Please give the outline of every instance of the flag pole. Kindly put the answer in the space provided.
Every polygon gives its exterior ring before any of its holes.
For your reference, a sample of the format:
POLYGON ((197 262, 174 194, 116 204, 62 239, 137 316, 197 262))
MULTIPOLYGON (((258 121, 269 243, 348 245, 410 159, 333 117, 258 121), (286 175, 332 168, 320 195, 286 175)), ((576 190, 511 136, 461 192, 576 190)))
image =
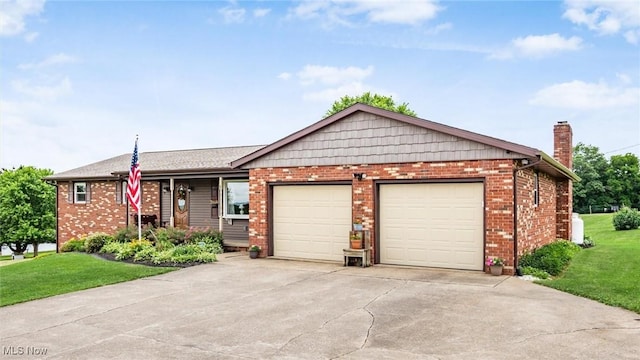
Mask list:
MULTIPOLYGON (((139 192, 140 196, 138 202, 138 215, 137 213, 138 219, 138 236, 140 242, 142 240, 141 231, 141 211, 142 213, 141 204, 141 188, 142 184, 141 179, 141 177, 138 186, 140 187, 139 192)), ((136 134, 136 146, 137 148, 138 140, 138 134, 136 134)))

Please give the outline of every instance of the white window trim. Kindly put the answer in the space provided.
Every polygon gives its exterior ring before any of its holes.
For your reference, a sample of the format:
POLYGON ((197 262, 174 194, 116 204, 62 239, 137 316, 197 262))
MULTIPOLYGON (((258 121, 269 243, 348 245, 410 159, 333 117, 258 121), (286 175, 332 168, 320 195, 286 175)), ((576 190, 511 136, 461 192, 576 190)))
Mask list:
POLYGON ((126 181, 122 181, 121 184, 121 204, 123 204, 128 205, 127 192, 127 188, 128 182, 126 181))
POLYGON ((223 183, 222 195, 223 205, 223 210, 222 219, 249 219, 249 213, 240 215, 236 214, 228 214, 227 211, 228 208, 227 203, 227 183, 249 183, 249 180, 224 180, 223 183))
POLYGON ((86 204, 87 190, 87 183, 85 182, 74 182, 73 184, 74 198, 73 196, 74 202, 74 203, 81 204, 86 204), (84 185, 85 191, 83 192, 78 192, 78 185, 82 185, 80 184, 84 185), (78 196, 79 194, 83 194, 85 195, 85 199, 84 201, 80 201, 78 200, 78 196))

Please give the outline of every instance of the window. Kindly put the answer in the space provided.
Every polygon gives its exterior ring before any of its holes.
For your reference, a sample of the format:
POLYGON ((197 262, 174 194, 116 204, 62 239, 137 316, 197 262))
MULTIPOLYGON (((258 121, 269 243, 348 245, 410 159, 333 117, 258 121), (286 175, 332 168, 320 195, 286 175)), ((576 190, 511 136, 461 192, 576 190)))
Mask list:
POLYGON ((534 199, 534 206, 536 206, 536 208, 539 204, 539 176, 538 172, 535 172, 534 175, 534 187, 533 191, 534 199))
POLYGON ((84 182, 78 182, 74 183, 74 202, 77 203, 86 203, 87 201, 87 184, 84 182))
POLYGON ((128 183, 126 181, 122 181, 121 186, 121 203, 123 204, 127 204, 127 187, 128 183))
POLYGON ((225 199, 224 210, 224 218, 248 219, 249 215, 249 184, 247 180, 230 180, 224 182, 224 186, 223 191, 224 191, 223 198, 225 199))

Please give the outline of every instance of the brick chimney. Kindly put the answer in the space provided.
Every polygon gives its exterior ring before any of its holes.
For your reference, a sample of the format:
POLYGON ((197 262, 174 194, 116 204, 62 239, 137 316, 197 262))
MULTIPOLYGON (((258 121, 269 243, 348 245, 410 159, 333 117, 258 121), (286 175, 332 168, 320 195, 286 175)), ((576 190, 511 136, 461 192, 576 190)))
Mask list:
POLYGON ((573 161, 572 136, 572 129, 567 121, 559 121, 554 127, 554 158, 567 167, 567 168, 572 169, 573 161))
MULTIPOLYGON (((556 238, 561 239, 571 240, 572 230, 572 192, 573 188, 572 180, 564 178, 556 180, 556 238)), ((573 158, 572 127, 565 121, 559 121, 554 127, 554 158, 568 168, 572 170, 573 162, 573 158)))

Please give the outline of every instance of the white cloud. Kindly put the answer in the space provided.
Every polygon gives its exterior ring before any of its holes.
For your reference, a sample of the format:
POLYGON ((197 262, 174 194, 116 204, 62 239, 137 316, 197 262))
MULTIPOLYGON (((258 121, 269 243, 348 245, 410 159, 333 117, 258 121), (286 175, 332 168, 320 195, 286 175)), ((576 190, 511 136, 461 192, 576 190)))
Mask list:
POLYGON ((37 32, 31 32, 24 35, 24 38, 26 42, 30 43, 36 40, 39 35, 39 33, 37 32))
POLYGON ((284 72, 278 75, 278 77, 279 79, 286 80, 290 79, 292 75, 290 74, 292 73, 284 72))
POLYGON ((624 84, 629 84, 632 82, 631 78, 628 74, 622 73, 616 73, 616 77, 624 84))
POLYGON ((25 18, 29 16, 34 16, 40 14, 44 8, 45 0, 30 0, 26 1, 22 0, 3 0, 0 9, 0 36, 12 36, 22 34, 25 30, 25 18))
POLYGON ((448 22, 447 23, 443 23, 436 25, 436 26, 429 29, 425 32, 428 35, 436 35, 443 31, 449 30, 453 28, 453 27, 452 23, 448 22))
POLYGON ((11 86, 16 92, 21 93, 40 100, 53 100, 59 97, 67 95, 72 93, 72 84, 67 76, 58 82, 47 85, 33 85, 29 80, 15 80, 11 82, 11 86))
POLYGON ((631 43, 636 44, 638 40, 638 33, 640 30, 640 6, 637 1, 586 0, 566 0, 565 4, 567 8, 562 17, 578 25, 583 25, 601 35, 608 35, 615 34, 627 30, 624 34, 627 41, 631 43))
POLYGON ((640 39, 640 29, 636 29, 634 30, 630 30, 626 32, 625 32, 624 36, 627 41, 628 42, 632 44, 638 44, 638 43, 640 39))
POLYGON ((552 54, 564 51, 575 51, 581 49, 582 39, 578 37, 574 36, 570 38, 565 38, 556 33, 548 35, 542 35, 538 36, 534 35, 530 35, 523 38, 521 37, 517 38, 512 41, 513 46, 515 47, 522 56, 541 57, 548 56, 552 54))
POLYGON ((17 67, 22 70, 27 70, 41 68, 50 66, 55 65, 67 64, 74 63, 78 61, 78 59, 72 56, 63 53, 59 53, 51 56, 42 61, 37 63, 33 63, 21 64, 17 67))
POLYGON ((539 90, 529 102, 531 104, 551 107, 575 109, 586 110, 616 107, 634 106, 638 106, 640 102, 640 88, 636 87, 611 87, 604 82, 594 83, 587 83, 579 80, 575 80, 570 82, 555 84, 539 90))
POLYGON ((223 17, 225 23, 240 23, 244 22, 244 18, 245 16, 246 10, 242 8, 232 7, 227 6, 218 10, 218 11, 223 17))
POLYGON ((376 23, 408 24, 413 25, 429 20, 435 17, 442 8, 437 5, 437 1, 431 0, 416 0, 407 2, 393 1, 347 0, 332 0, 327 2, 313 1, 305 1, 289 11, 289 16, 305 19, 324 17, 326 22, 331 24, 350 25, 350 19, 356 16, 365 16, 369 22, 376 23))
POLYGON ((354 81, 360 81, 372 74, 374 69, 371 65, 366 68, 361 68, 353 66, 342 68, 328 66, 310 65, 306 65, 297 75, 303 85, 309 85, 317 82, 329 85, 342 84, 354 81))
POLYGON ((565 38, 555 33, 547 35, 531 35, 524 37, 519 37, 511 41, 510 46, 496 50, 490 54, 489 58, 501 60, 509 59, 517 57, 536 58, 548 57, 564 51, 576 51, 582 49, 582 39, 575 36, 569 38, 565 38))
MULTIPOLYGON (((363 67, 365 68, 355 66, 339 67, 315 65, 306 65, 299 71, 295 75, 300 85, 304 87, 303 99, 309 101, 330 102, 346 95, 358 95, 366 91, 372 91, 378 93, 386 93, 383 91, 375 89, 371 86, 364 83, 364 80, 373 74, 374 70, 373 66, 363 67)), ((290 78, 292 74, 284 72, 277 77, 285 80, 290 78)))
POLYGON ((253 16, 257 18, 263 17, 267 15, 271 12, 271 9, 267 8, 258 8, 253 10, 253 16))

